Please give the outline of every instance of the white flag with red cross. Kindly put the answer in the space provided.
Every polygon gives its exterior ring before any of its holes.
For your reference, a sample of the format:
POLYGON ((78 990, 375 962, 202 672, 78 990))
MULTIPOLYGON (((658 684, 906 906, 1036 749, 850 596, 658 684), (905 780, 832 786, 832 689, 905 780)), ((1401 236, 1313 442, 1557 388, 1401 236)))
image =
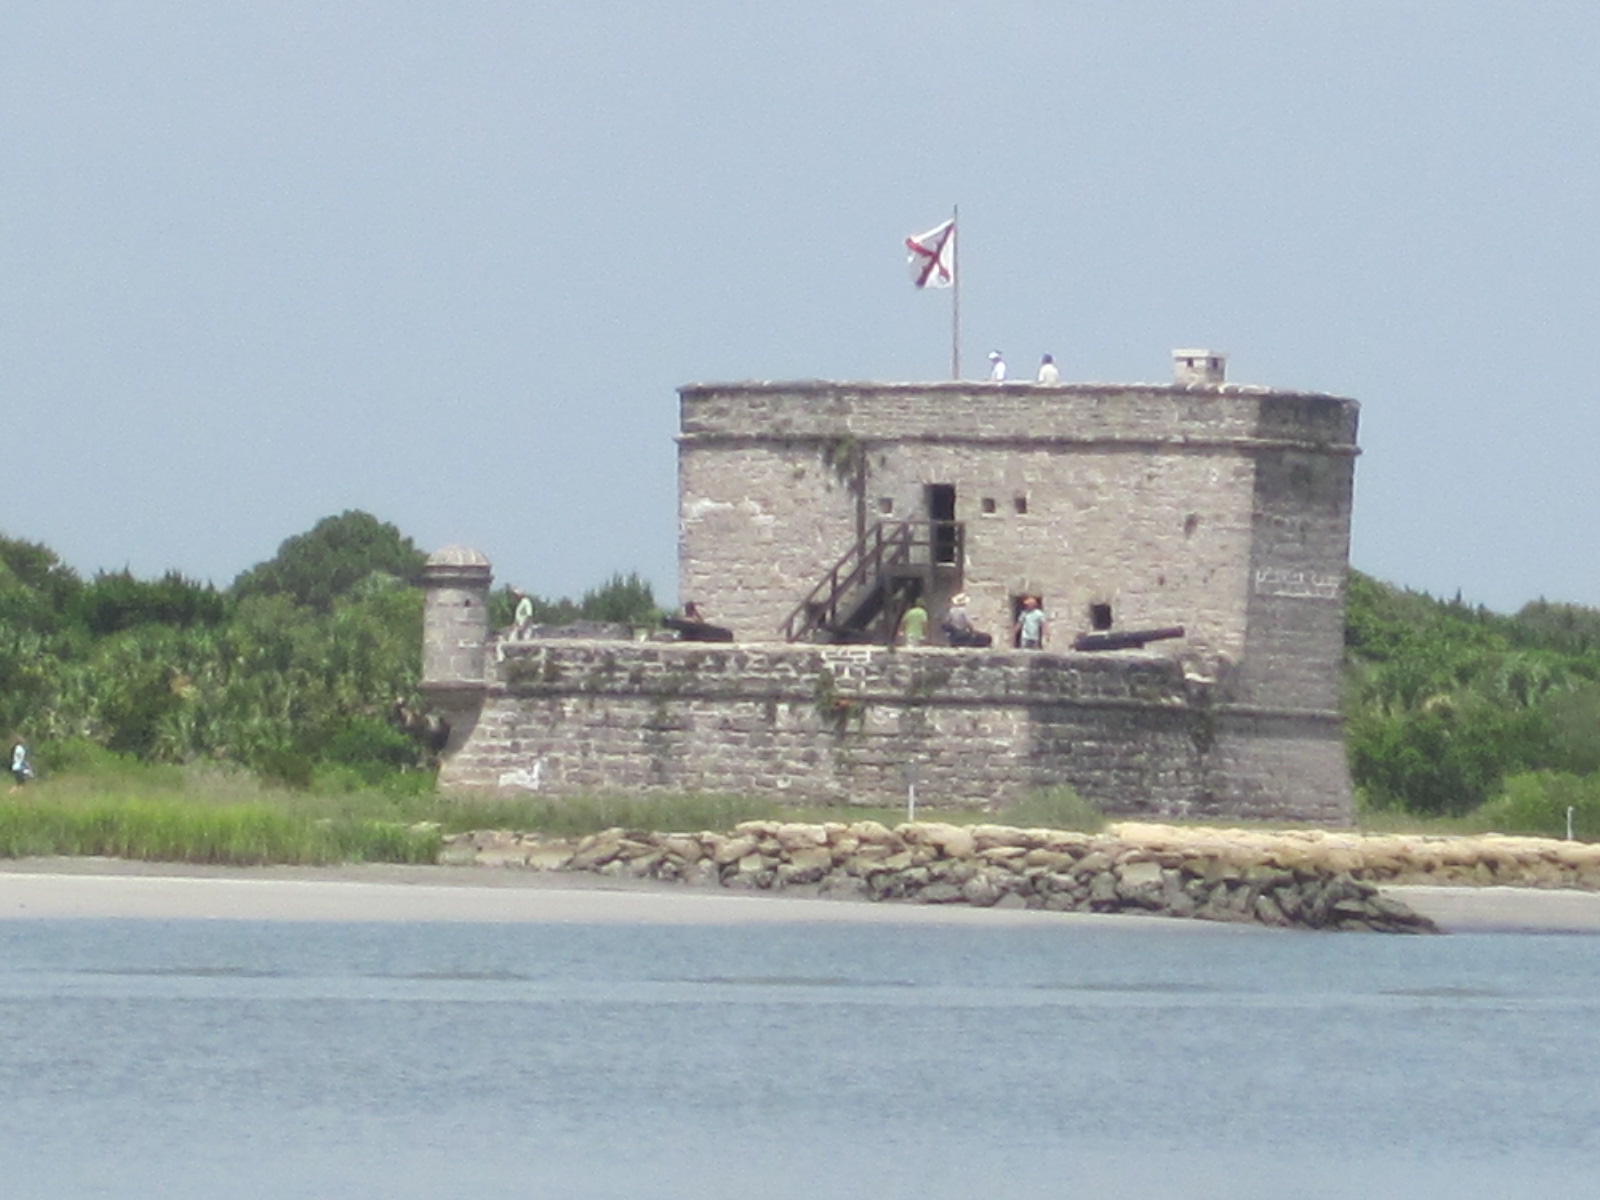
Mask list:
POLYGON ((905 242, 908 253, 908 261, 915 286, 919 288, 949 288, 955 284, 955 219, 951 218, 925 233, 908 237, 905 242))

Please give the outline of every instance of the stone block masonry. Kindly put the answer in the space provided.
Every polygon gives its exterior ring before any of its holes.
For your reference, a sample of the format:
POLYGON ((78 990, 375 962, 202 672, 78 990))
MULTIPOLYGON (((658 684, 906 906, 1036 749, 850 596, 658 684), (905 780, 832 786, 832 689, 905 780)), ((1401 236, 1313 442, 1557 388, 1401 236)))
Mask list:
POLYGON ((1237 815, 1343 823, 1348 818, 1337 714, 1268 717, 1224 703, 1213 683, 1191 680, 1172 658, 862 647, 697 645, 665 643, 501 641, 493 645, 488 679, 470 736, 441 768, 442 786, 553 794, 701 792, 776 796, 800 804, 897 806, 913 781, 924 806, 1001 806, 1037 790, 1067 783, 1111 814, 1155 816, 1237 815), (1333 769, 1334 787, 1317 786, 1333 769))
POLYGON ((699 384, 682 388, 679 447, 680 593, 701 603, 745 642, 781 641, 780 627, 802 597, 875 521, 931 519, 930 489, 938 489, 965 530, 965 562, 932 601, 935 612, 954 590, 968 592, 978 626, 1003 634, 1021 592, 1039 594, 1060 635, 1088 631, 1097 611, 1117 629, 1184 625, 1183 654, 1194 664, 1238 663, 1264 647, 1247 685, 1265 689, 1256 700, 1325 707, 1327 666, 1337 667, 1359 405, 1344 398, 1235 386, 811 383, 699 384), (1285 676, 1279 645, 1301 670, 1285 676))

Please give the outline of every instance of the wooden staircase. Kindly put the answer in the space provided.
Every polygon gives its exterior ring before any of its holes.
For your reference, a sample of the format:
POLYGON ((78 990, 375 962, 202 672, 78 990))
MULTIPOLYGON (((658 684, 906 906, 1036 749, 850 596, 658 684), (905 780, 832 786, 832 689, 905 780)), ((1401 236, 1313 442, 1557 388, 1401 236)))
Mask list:
POLYGON ((964 525, 958 521, 922 521, 876 522, 821 578, 779 628, 789 642, 892 644, 901 616, 914 598, 931 598, 940 580, 959 579, 964 563, 964 525))

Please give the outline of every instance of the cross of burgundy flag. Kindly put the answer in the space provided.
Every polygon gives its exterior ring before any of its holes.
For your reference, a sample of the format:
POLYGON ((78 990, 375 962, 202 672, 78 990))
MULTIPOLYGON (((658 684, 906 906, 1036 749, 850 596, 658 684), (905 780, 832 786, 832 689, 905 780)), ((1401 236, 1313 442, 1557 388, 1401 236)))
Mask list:
POLYGON ((913 281, 917 288, 948 288, 953 286, 955 267, 955 219, 951 218, 925 233, 908 237, 905 242, 913 281))

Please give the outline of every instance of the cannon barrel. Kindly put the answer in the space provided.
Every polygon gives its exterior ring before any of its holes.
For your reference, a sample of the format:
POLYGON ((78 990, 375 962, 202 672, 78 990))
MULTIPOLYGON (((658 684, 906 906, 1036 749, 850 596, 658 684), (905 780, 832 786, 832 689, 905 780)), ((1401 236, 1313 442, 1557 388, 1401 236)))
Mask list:
POLYGON ((1186 631, 1182 625, 1149 630, 1135 630, 1081 634, 1073 640, 1072 649, 1079 651, 1101 651, 1143 647, 1150 642, 1183 637, 1186 631))

